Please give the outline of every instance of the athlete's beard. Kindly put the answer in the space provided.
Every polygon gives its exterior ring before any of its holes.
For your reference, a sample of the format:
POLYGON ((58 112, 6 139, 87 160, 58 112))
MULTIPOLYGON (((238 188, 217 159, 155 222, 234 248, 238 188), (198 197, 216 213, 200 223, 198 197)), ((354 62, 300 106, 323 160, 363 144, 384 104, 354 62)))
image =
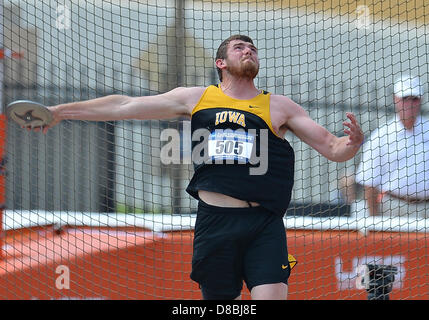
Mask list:
POLYGON ((238 66, 234 65, 232 65, 228 68, 228 72, 233 76, 237 77, 238 78, 248 78, 253 80, 256 76, 258 74, 259 68, 259 64, 252 61, 246 61, 246 59, 245 59, 241 61, 240 62, 238 66))

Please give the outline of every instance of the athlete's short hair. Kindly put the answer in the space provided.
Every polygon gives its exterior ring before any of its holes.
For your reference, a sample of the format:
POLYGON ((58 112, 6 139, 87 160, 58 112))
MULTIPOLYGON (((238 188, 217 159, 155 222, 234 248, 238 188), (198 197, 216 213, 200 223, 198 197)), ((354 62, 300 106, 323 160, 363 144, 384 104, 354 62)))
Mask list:
MULTIPOLYGON (((240 40, 251 43, 252 45, 254 44, 252 39, 249 36, 237 34, 231 36, 223 41, 219 47, 217 51, 215 61, 219 59, 226 59, 227 57, 227 47, 230 42, 234 40, 240 40)), ((222 83, 222 70, 216 67, 217 68, 217 72, 220 80, 222 83)))

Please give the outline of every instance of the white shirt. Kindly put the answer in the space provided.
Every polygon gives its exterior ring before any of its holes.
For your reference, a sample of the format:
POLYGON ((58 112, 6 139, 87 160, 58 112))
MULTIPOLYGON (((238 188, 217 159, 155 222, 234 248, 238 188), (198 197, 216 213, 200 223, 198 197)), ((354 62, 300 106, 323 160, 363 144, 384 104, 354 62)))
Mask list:
POLYGON ((356 173, 356 182, 365 186, 374 187, 383 192, 389 192, 395 195, 403 197, 411 197, 421 199, 429 199, 429 120, 421 116, 417 117, 415 124, 412 130, 406 130, 398 116, 396 116, 383 126, 375 130, 371 135, 370 140, 365 143, 363 147, 362 160, 356 173))

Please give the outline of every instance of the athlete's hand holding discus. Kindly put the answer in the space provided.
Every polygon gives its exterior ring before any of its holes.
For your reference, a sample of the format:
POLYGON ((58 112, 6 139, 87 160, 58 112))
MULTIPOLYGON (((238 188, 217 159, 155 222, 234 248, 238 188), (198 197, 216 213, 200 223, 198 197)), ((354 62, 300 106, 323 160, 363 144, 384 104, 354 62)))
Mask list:
POLYGON ((50 108, 47 107, 42 104, 29 100, 18 100, 9 104, 6 108, 6 113, 7 117, 15 122, 20 126, 25 129, 29 131, 33 130, 37 132, 41 130, 46 133, 48 129, 54 126, 61 121, 55 115, 50 108))

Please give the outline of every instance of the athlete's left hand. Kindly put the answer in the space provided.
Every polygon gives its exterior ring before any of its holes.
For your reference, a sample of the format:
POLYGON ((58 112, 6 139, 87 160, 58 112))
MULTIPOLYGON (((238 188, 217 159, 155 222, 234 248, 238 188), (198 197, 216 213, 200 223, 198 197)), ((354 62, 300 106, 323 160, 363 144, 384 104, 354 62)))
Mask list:
POLYGON ((358 123, 354 114, 350 112, 346 113, 348 120, 349 118, 350 122, 346 121, 343 122, 343 124, 346 128, 344 129, 344 133, 349 136, 349 140, 347 144, 349 146, 361 146, 363 142, 364 138, 364 136, 360 126, 358 123))

